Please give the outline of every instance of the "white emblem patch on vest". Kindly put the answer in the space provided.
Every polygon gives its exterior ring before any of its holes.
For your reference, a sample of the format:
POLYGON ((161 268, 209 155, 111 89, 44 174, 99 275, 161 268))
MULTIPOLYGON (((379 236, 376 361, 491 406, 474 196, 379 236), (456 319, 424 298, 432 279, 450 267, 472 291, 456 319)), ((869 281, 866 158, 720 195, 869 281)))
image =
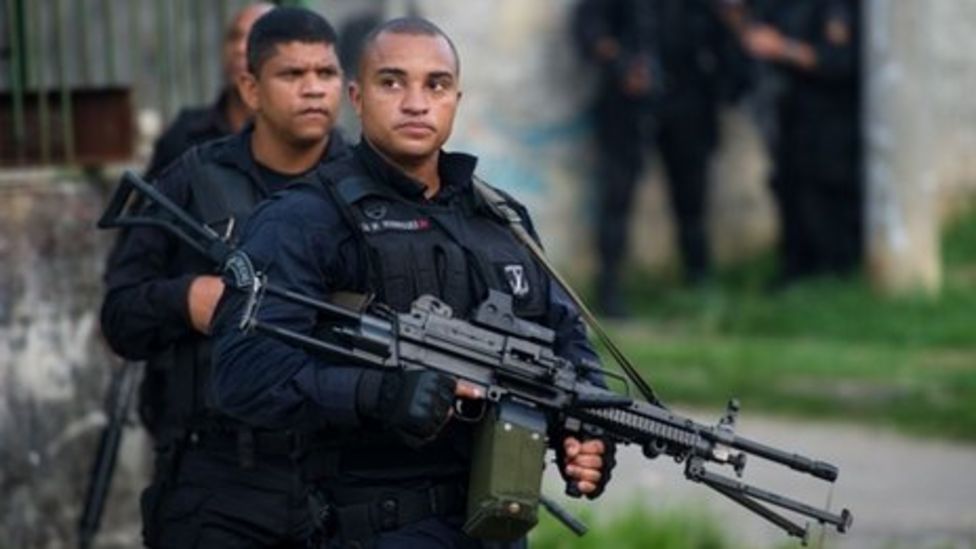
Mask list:
POLYGON ((524 267, 519 264, 504 265, 504 272, 513 295, 516 297, 523 297, 529 293, 530 289, 529 284, 524 271, 524 267))

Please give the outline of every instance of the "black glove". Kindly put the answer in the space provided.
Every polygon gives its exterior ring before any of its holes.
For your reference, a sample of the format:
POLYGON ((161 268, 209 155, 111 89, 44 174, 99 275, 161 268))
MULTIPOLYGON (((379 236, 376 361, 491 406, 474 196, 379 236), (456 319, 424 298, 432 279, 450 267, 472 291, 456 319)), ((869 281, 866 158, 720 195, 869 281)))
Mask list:
POLYGON ((377 422, 380 426, 393 429, 410 447, 418 447, 433 439, 447 423, 455 397, 456 380, 438 372, 419 370, 404 371, 400 370, 393 372, 367 371, 362 376, 357 387, 357 408, 361 417, 377 422))
MULTIPOLYGON (((596 488, 593 492, 584 495, 589 499, 595 499, 602 494, 611 478, 612 471, 616 464, 615 454, 616 452, 616 447, 615 443, 605 438, 601 438, 605 449, 602 455, 602 466, 600 471, 601 475, 600 479, 596 484, 596 488)), ((567 457, 563 443, 564 436, 560 436, 554 439, 559 442, 553 445, 555 450, 558 469, 566 484, 566 494, 572 497, 578 498, 584 496, 579 490, 576 485, 576 479, 569 477, 565 472, 565 466, 567 457)), ((578 438, 580 435, 572 435, 578 438)))

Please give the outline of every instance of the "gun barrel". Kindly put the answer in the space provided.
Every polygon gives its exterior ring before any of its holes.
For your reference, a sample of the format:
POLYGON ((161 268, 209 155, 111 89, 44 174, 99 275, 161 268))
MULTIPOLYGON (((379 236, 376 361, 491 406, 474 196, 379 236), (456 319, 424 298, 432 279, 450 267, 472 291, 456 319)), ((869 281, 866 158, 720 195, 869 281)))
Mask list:
POLYGON ((811 459, 795 453, 786 452, 761 443, 740 437, 736 437, 731 444, 731 446, 749 453, 789 467, 798 471, 810 474, 815 477, 826 481, 833 482, 838 478, 839 472, 837 467, 829 463, 811 459))

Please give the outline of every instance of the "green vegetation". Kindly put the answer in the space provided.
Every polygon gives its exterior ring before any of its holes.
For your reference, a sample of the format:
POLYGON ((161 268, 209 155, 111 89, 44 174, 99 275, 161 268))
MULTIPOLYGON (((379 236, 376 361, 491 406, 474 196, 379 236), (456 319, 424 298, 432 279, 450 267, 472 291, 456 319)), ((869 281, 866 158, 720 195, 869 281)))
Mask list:
POLYGON ((534 549, 644 549, 648 548, 663 549, 726 549, 732 547, 717 526, 706 517, 693 511, 649 511, 636 503, 625 512, 613 514, 604 521, 594 519, 593 515, 585 512, 579 514, 591 529, 584 537, 577 537, 569 533, 565 526, 557 522, 545 512, 540 513, 540 523, 530 534, 530 546, 534 549))
POLYGON ((877 297, 862 278, 813 280, 772 293, 764 288, 773 270, 773 259, 766 257, 721 273, 710 287, 693 290, 677 288, 674 284, 635 274, 630 278, 627 290, 638 320, 610 326, 624 349, 668 401, 719 408, 730 395, 741 399, 746 414, 759 410, 778 413, 841 418, 894 426, 913 433, 976 440, 976 216, 970 216, 953 225, 944 242, 945 286, 940 296, 877 297))

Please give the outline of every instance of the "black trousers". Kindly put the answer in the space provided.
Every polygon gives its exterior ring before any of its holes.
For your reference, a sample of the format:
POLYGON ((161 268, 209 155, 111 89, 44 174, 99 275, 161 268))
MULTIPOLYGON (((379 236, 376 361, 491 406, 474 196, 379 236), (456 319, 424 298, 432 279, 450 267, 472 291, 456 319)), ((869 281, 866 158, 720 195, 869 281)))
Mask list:
MULTIPOLYGON (((781 231, 780 246, 780 277, 786 281, 824 274, 844 274, 858 268, 863 255, 863 186, 858 148, 855 143, 857 127, 841 127, 834 131, 825 131, 810 122, 805 132, 793 127, 785 127, 785 138, 776 152, 772 189, 779 211, 781 231)), ((825 123, 827 130, 835 129, 825 123)))
POLYGON ((313 529, 307 492, 297 466, 289 456, 255 454, 253 466, 244 469, 235 446, 202 448, 190 445, 180 449, 169 448, 158 453, 153 483, 142 494, 143 535, 145 546, 155 549, 234 548, 308 548, 313 529))
POLYGON ((364 544, 344 543, 337 539, 328 540, 323 549, 527 549, 527 543, 525 539, 510 543, 481 541, 470 538, 462 532, 463 516, 455 517, 433 517, 408 525, 396 530, 378 533, 371 541, 364 544))
POLYGON ((636 185, 644 168, 644 154, 652 146, 660 156, 664 167, 672 209, 677 228, 678 245, 686 280, 696 281, 708 273, 710 265, 705 216, 708 160, 714 141, 714 114, 708 104, 689 104, 672 111, 648 112, 646 107, 617 97, 602 99, 596 110, 598 169, 597 191, 598 195, 597 227, 600 264, 599 289, 601 294, 613 291, 618 281, 620 267, 627 253, 629 242, 628 234, 632 215, 636 185))

